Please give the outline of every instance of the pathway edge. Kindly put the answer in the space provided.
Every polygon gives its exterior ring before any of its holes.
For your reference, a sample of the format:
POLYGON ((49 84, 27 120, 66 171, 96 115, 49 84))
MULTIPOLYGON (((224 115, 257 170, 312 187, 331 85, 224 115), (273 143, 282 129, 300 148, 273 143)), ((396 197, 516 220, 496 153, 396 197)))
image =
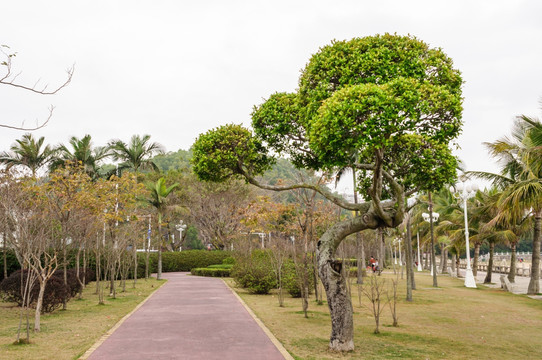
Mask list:
POLYGON ((82 356, 76 359, 80 360, 85 360, 109 337, 136 311, 148 301, 161 287, 167 283, 167 279, 154 291, 131 311, 122 318, 111 328, 94 343, 82 356))
POLYGON ((255 314, 252 310, 243 300, 231 286, 223 279, 222 280, 226 286, 233 294, 254 320, 283 356, 287 360, 295 360, 290 354, 284 347, 282 344, 265 325, 255 314))

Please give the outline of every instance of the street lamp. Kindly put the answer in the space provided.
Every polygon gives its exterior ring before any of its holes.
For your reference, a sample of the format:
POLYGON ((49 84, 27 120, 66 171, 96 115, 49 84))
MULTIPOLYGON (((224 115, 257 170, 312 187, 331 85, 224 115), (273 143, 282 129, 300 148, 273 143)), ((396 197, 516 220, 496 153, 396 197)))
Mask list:
POLYGON ((422 213, 423 220, 430 223, 431 250, 431 274, 433 277, 433 286, 438 288, 437 279, 437 274, 435 254, 434 244, 433 223, 438 221, 439 215, 438 213, 432 211, 431 195, 429 193, 429 213, 422 213))
POLYGON ((182 233, 187 227, 187 225, 183 223, 183 220, 180 220, 179 224, 177 224, 175 225, 176 229, 180 232, 179 239, 181 245, 179 245, 179 251, 182 251, 182 233))
POLYGON ((474 183, 470 184, 466 184, 467 179, 465 175, 462 175, 459 182, 454 186, 450 186, 450 191, 453 195, 455 197, 463 201, 465 228, 466 251, 467 265, 465 279, 465 286, 471 288, 476 288, 476 283, 471 266, 470 255, 469 232, 468 227, 467 204, 467 199, 471 197, 475 194, 478 189, 478 185, 474 183))

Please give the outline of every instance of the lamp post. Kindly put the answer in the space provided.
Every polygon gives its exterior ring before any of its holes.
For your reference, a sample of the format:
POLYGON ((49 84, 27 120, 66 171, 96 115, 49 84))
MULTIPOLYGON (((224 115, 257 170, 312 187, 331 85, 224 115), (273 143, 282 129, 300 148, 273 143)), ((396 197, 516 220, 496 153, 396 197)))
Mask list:
POLYGON ((435 256, 434 242, 433 225, 434 222, 438 221, 439 215, 438 213, 432 211, 432 206, 433 206, 431 198, 431 193, 429 193, 429 204, 428 208, 429 210, 429 214, 425 213, 421 213, 424 220, 430 222, 431 250, 431 271, 433 278, 433 287, 438 287, 437 280, 437 274, 435 256))
POLYGON ((465 279, 465 286, 471 288, 476 288, 476 283, 471 266, 470 255, 469 232, 467 210, 467 199, 471 197, 475 194, 478 189, 478 185, 474 183, 470 184, 466 184, 467 179, 465 175, 462 175, 459 182, 454 186, 450 186, 450 190, 454 197, 461 199, 463 202, 464 217, 465 225, 466 254, 467 264, 465 279))
POLYGON ((417 244, 418 260, 417 271, 421 272, 422 270, 422 266, 421 264, 422 260, 420 254, 420 250, 419 235, 419 231, 417 234, 417 244))

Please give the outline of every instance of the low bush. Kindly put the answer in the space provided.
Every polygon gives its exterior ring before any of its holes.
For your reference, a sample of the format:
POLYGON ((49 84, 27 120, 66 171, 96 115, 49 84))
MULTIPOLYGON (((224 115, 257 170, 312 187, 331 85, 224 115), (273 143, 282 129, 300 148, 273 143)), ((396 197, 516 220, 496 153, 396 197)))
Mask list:
MULTIPOLYGON (((53 311, 62 305, 65 297, 69 298, 70 292, 64 283, 62 276, 52 276, 47 282, 43 299, 42 309, 42 313, 47 313, 53 311)), ((21 307, 23 303, 21 289, 26 284, 27 278, 28 270, 18 270, 5 279, 0 284, 0 297, 5 301, 17 303, 21 307), (23 279, 21 282, 21 271, 23 279)), ((39 283, 36 279, 30 291, 30 305, 35 307, 39 292, 39 283)))
MULTIPOLYGON (((283 269, 283 287, 292 297, 297 298, 301 297, 301 291, 299 275, 296 270, 296 264, 294 264, 293 260, 289 259, 289 260, 285 262, 283 269)), ((311 262, 306 270, 308 278, 309 286, 309 294, 313 293, 314 287, 313 266, 311 262)), ((302 265, 298 263, 299 270, 302 270, 302 265)))
MULTIPOLYGON (((211 251, 205 250, 185 250, 178 252, 162 252, 162 272, 186 272, 190 271, 194 268, 205 268, 212 265, 222 264, 224 259, 230 257, 231 253, 229 252, 218 250, 211 251)), ((138 277, 144 277, 145 267, 145 253, 138 253, 138 277)), ((158 253, 151 253, 149 257, 149 273, 157 273, 157 263, 158 253)))
POLYGON ((233 266, 233 264, 219 264, 215 265, 211 265, 206 268, 226 269, 231 269, 233 266))
POLYGON ((209 267, 207 268, 195 268, 191 270, 191 274, 194 275, 198 276, 215 277, 229 277, 231 272, 231 268, 213 268, 209 267))
POLYGON ((235 264, 232 269, 231 275, 239 286, 246 288, 249 292, 257 294, 268 294, 271 289, 276 287, 276 279, 270 259, 269 255, 265 252, 268 250, 256 250, 245 256, 239 255, 236 259, 235 264))

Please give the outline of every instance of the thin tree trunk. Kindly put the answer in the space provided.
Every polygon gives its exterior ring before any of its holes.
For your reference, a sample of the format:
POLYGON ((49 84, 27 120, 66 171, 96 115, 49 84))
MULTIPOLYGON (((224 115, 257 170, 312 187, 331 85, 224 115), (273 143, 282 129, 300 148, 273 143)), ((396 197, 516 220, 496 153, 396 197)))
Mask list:
POLYGON ((534 295, 540 293, 540 262, 541 240, 542 211, 537 211, 535 214, 535 218, 533 240, 532 260, 531 275, 530 281, 528 287, 527 295, 534 295))
POLYGON ((4 230, 2 239, 3 241, 3 279, 5 279, 8 277, 7 270, 7 236, 6 225, 4 225, 4 230))
MULTIPOLYGON (((472 268, 473 274, 475 278, 477 276, 478 264, 479 256, 480 252, 480 248, 481 244, 478 242, 477 241, 474 245, 474 252, 472 268)), ((467 251, 470 251, 470 249, 467 249, 467 251)))
POLYGON ((437 278, 437 271, 435 255, 434 233, 433 232, 433 213, 432 208, 433 204, 432 203, 431 192, 428 192, 429 208, 430 225, 431 245, 431 264, 433 271, 433 287, 438 287, 437 278))
POLYGON ((508 276, 508 280, 512 283, 515 283, 516 270, 517 264, 517 256, 516 251, 517 245, 514 241, 512 244, 511 242, 511 254, 510 267, 508 276))
MULTIPOLYGON (((67 273, 67 242, 66 244, 67 239, 63 239, 63 275, 64 285, 66 286, 66 290, 68 288, 67 273)), ((65 310, 67 309, 67 291, 63 299, 63 305, 62 309, 65 310)))
POLYGON ((443 243, 441 246, 441 268, 440 272, 443 274, 446 273, 447 269, 447 263, 448 251, 445 247, 443 243))
POLYGON ((40 287, 36 306, 35 314, 34 331, 36 332, 40 332, 40 319, 44 293, 47 280, 42 278, 41 274, 38 278, 40 287))
POLYGON ((492 278, 492 274, 494 258, 494 253, 495 243, 496 242, 492 241, 489 243, 490 247, 490 254, 488 266, 486 276, 484 280, 484 284, 489 283, 491 283, 492 278))
POLYGON ((380 245, 381 248, 380 249, 381 252, 379 261, 379 265, 381 269, 384 269, 386 266, 386 256, 385 239, 385 235, 383 229, 379 229, 380 245))
POLYGON ((405 250, 406 273, 407 277, 406 285, 407 283, 406 300, 408 301, 412 301, 413 279, 413 270, 412 247, 411 224, 410 214, 407 214, 406 234, 405 245, 406 249, 405 250))
POLYGON ((137 287, 136 286, 137 278, 138 274, 137 273, 138 269, 137 250, 137 245, 135 240, 134 242, 134 257, 133 255, 134 261, 134 267, 133 284, 133 288, 137 287))
POLYGON ((157 276, 157 280, 161 280, 162 272, 162 241, 161 222, 161 216, 159 216, 158 233, 159 238, 158 241, 158 263, 157 276))

